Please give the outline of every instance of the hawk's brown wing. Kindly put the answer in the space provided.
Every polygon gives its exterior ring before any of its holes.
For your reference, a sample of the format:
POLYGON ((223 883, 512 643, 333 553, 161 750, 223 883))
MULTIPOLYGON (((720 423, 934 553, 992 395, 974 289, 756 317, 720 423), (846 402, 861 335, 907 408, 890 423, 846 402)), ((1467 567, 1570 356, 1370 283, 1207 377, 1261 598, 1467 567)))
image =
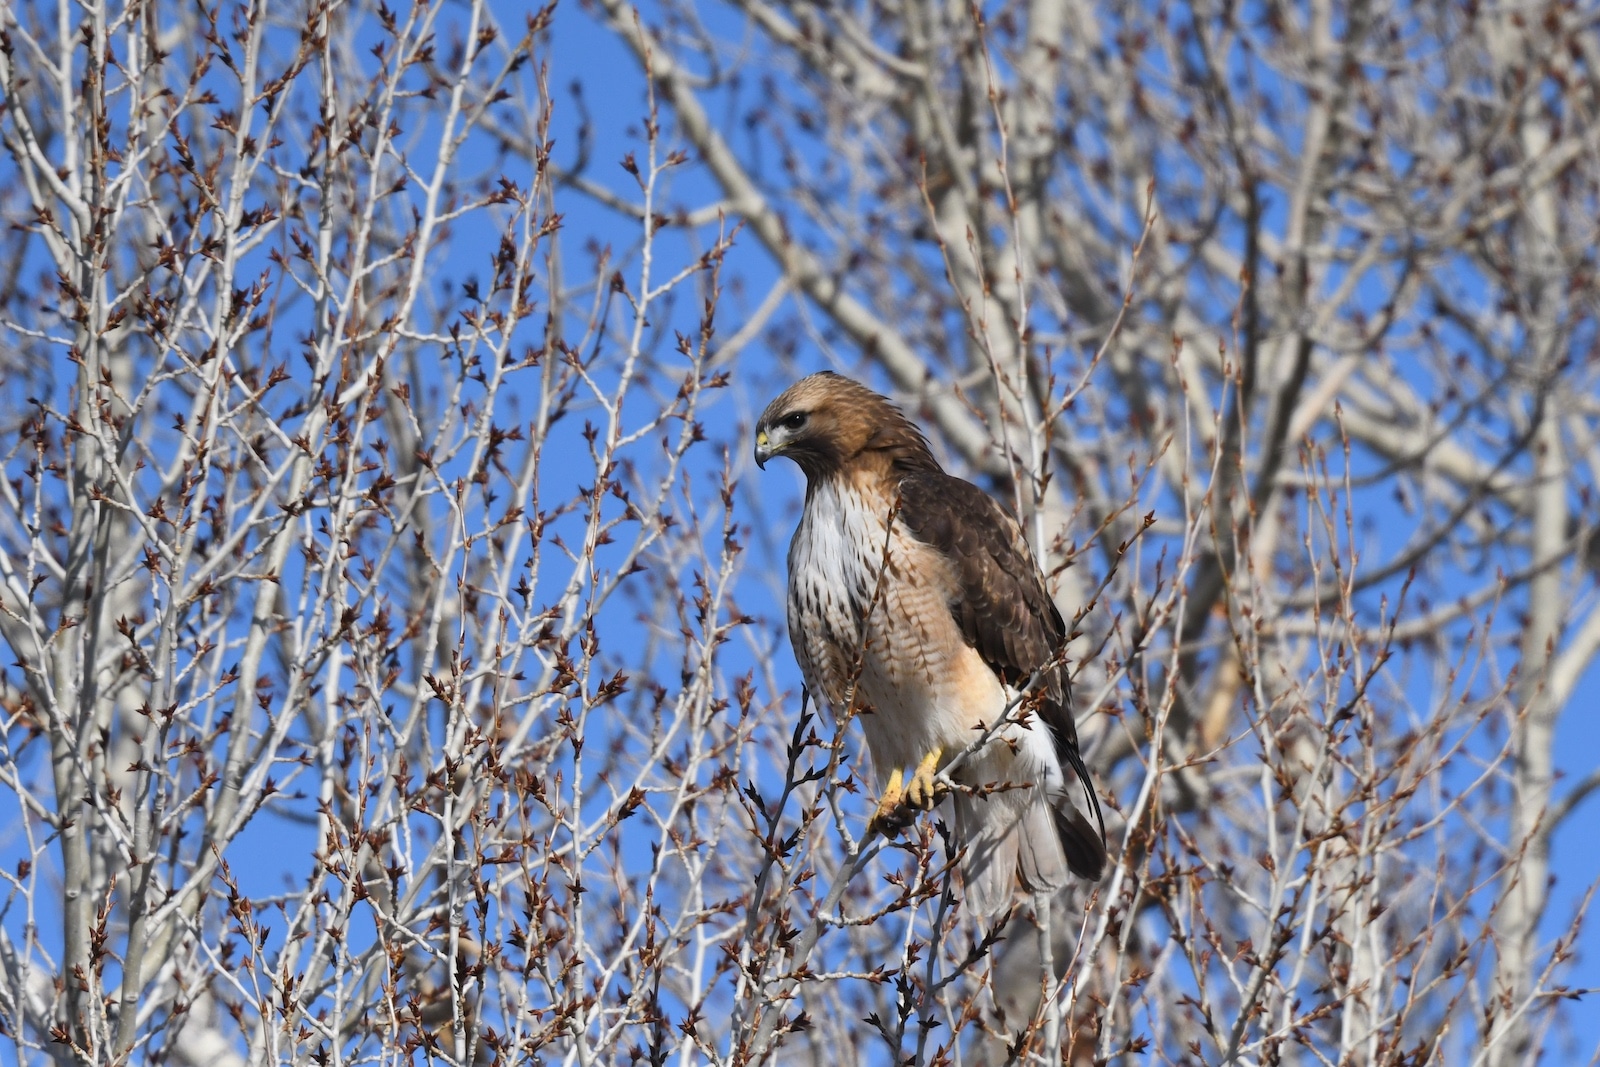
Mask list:
POLYGON ((958 595, 949 607, 966 640, 1005 684, 1020 689, 1036 671, 1042 671, 1040 717, 1051 733, 1059 762, 1077 773, 1104 835, 1103 818, 1092 781, 1079 753, 1075 725, 1070 706, 1070 683, 1065 666, 1059 657, 1067 637, 1065 625, 1015 518, 979 487, 939 470, 918 470, 906 474, 900 481, 900 519, 918 540, 939 550, 951 563, 958 581, 958 595))

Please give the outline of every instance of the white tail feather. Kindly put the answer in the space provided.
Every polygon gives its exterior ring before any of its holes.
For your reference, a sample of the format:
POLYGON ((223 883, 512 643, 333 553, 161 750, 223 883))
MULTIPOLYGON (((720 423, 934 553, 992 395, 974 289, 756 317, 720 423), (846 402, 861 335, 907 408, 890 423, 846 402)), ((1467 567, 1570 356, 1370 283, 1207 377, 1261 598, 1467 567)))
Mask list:
POLYGON ((1067 885, 1069 872, 1044 791, 998 793, 981 798, 959 793, 954 796, 956 843, 966 850, 960 864, 967 906, 979 915, 990 915, 1005 909, 1019 880, 1030 891, 1051 891, 1067 885))

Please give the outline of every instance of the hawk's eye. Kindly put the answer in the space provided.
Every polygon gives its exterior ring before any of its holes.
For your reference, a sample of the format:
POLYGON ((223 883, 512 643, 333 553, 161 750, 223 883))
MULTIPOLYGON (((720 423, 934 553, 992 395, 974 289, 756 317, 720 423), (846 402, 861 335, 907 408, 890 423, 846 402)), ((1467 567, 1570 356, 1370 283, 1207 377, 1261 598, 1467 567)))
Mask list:
POLYGON ((804 426, 808 415, 804 412, 794 412, 787 415, 781 420, 781 424, 786 428, 792 431, 797 430, 804 426))

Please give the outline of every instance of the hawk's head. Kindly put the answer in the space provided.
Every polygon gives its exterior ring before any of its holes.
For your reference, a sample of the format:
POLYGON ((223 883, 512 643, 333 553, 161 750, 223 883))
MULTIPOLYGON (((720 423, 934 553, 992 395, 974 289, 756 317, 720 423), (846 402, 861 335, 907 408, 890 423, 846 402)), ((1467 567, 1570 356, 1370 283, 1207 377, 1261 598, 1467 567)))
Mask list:
POLYGON ((759 467, 774 456, 784 455, 796 462, 810 479, 828 476, 872 453, 893 460, 911 457, 931 463, 933 459, 921 434, 888 399, 854 381, 831 372, 821 372, 798 381, 770 403, 757 424, 754 455, 759 467))

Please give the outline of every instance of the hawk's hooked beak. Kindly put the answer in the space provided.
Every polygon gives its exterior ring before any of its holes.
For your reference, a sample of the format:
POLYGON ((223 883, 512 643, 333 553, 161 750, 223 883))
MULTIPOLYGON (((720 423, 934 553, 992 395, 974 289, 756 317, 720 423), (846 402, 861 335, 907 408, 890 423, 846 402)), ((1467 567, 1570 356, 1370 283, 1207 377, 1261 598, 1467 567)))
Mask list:
POLYGON ((754 457, 759 468, 764 469, 765 462, 772 456, 773 452, 767 433, 765 429, 758 431, 755 441, 754 457))

